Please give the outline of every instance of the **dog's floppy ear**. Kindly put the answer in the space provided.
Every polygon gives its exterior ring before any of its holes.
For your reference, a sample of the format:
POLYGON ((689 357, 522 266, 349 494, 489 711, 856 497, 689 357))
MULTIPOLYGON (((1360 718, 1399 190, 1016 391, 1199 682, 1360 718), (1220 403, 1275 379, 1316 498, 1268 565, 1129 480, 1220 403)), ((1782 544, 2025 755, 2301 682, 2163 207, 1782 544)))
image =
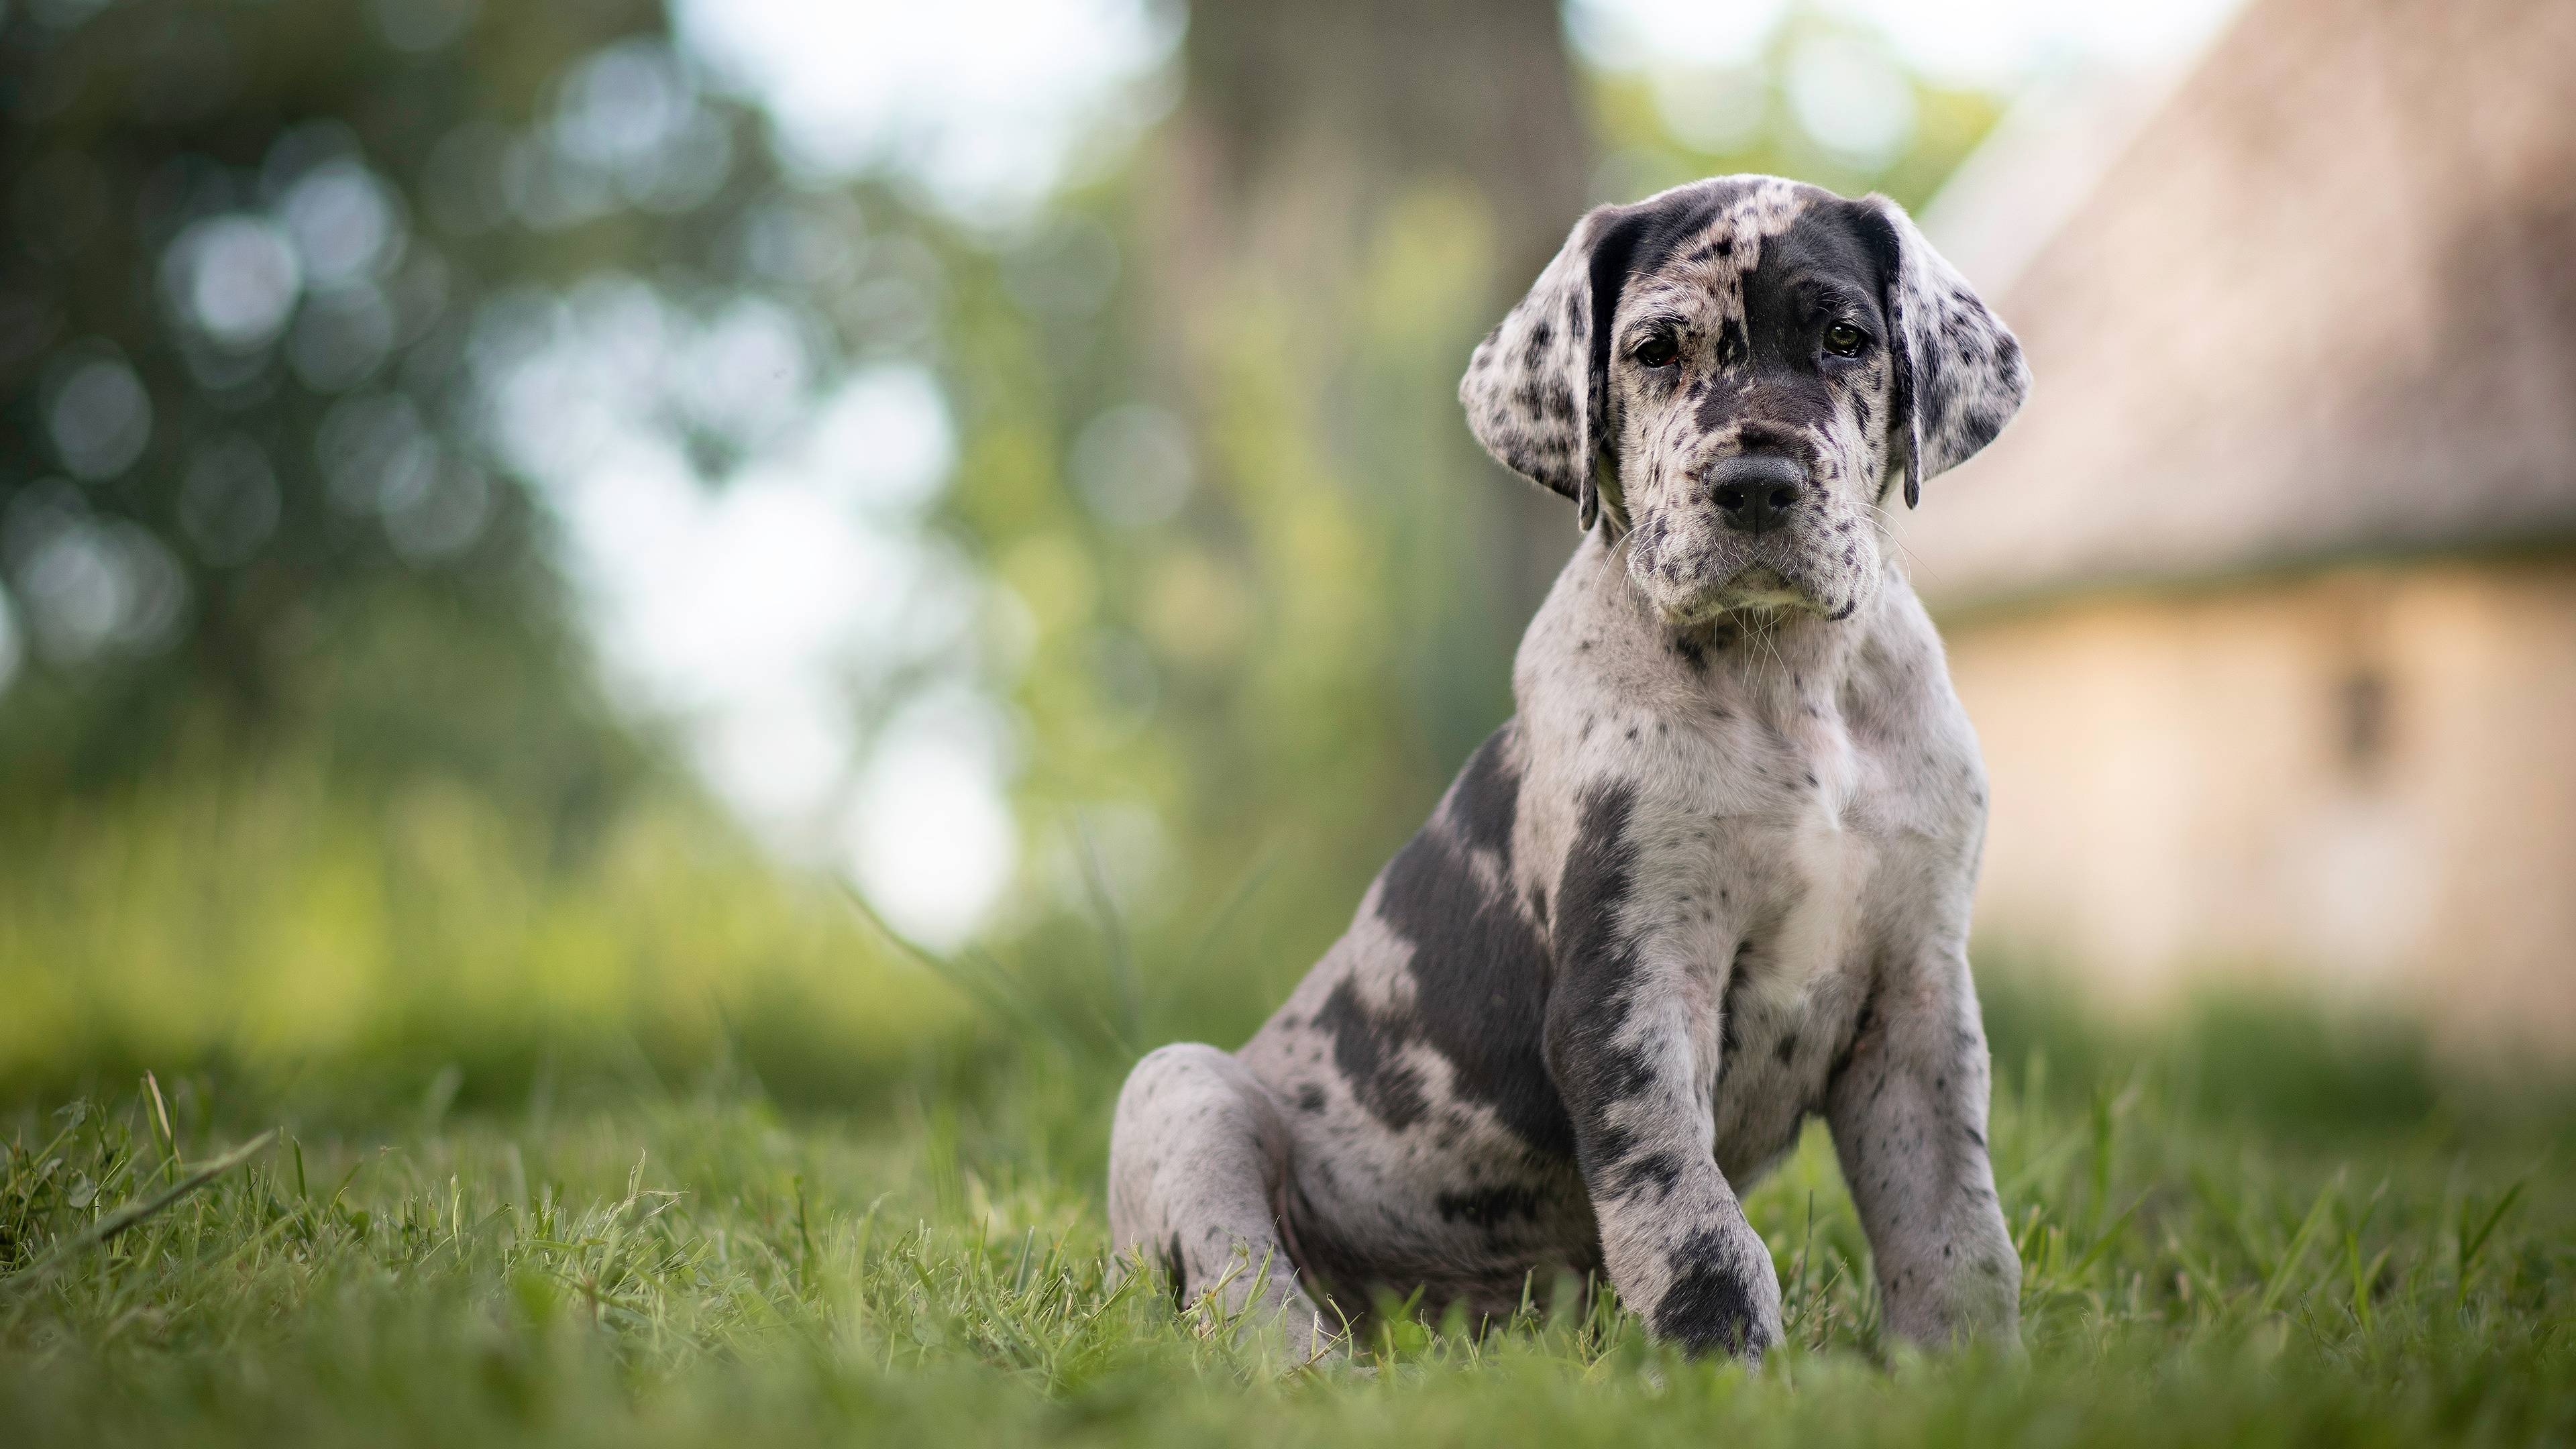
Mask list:
POLYGON ((1901 456, 1907 507, 1918 504, 1921 482, 1972 457, 1997 435, 2020 408, 2030 386, 2030 373, 2016 339, 1950 264, 1933 249, 1900 206, 1874 194, 1858 203, 1862 231, 1878 254, 1882 272, 1882 304, 1888 318, 1895 374, 1890 422, 1892 462, 1901 456))
POLYGON ((1489 454, 1508 468, 1577 502, 1579 525, 1588 532, 1603 510, 1602 486, 1609 483, 1614 524, 1620 520, 1607 417, 1608 333, 1634 245, 1633 208, 1604 206, 1583 216, 1526 296, 1475 349, 1459 390, 1472 433, 1489 454))

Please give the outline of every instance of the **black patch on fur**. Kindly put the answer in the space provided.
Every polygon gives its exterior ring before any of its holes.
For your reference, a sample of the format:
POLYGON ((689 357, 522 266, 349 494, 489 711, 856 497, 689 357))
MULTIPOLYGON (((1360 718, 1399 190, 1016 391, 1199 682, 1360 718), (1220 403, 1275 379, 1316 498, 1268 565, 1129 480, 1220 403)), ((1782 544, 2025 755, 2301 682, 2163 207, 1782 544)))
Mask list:
MULTIPOLYGON (((1467 763, 1436 818, 1391 860, 1378 882, 1377 912, 1389 929, 1412 945, 1413 1010, 1398 1041, 1419 1041, 1446 1058, 1457 1095, 1489 1107, 1507 1129, 1535 1151, 1565 1158, 1573 1154, 1573 1132, 1546 1068, 1542 1039, 1551 969, 1547 943, 1509 892, 1508 861, 1519 786, 1516 724, 1507 722, 1467 763), (1491 852, 1503 878, 1499 889, 1475 865, 1478 852, 1491 852)), ((1408 1072, 1406 1080, 1418 1108, 1421 1091, 1408 1072)))
POLYGON ((1890 335, 1881 270, 1855 218, 1876 213, 1820 195, 1785 231, 1764 241, 1757 264, 1742 276, 1743 318, 1727 317, 1714 340, 1718 377, 1696 403, 1694 419, 1705 434, 1741 424, 1740 447, 1798 458, 1814 469, 1813 435, 1830 426, 1838 407, 1831 373, 1852 364, 1822 352, 1822 333, 1834 321, 1851 317, 1879 340, 1890 335))
POLYGON ((1517 761, 1517 721, 1507 721, 1471 756, 1450 790, 1442 812, 1455 824, 1467 845, 1495 853, 1508 870, 1512 835, 1516 821, 1521 774, 1517 761))
POLYGON ((1464 1222, 1490 1232, 1511 1221, 1535 1221, 1540 1204, 1537 1190, 1528 1186, 1508 1185, 1457 1193, 1440 1193, 1435 1199, 1435 1205, 1442 1219, 1450 1223, 1464 1222))
MULTIPOLYGON (((1747 375, 1739 370, 1719 375, 1695 406, 1695 420, 1703 432, 1714 432, 1730 424, 1746 408, 1750 392, 1747 375)), ((1757 444, 1749 442, 1744 445, 1749 449, 1757 444)), ((1731 330, 1736 325, 1730 321, 1728 326, 1731 330)))
POLYGON ((1168 1271, 1175 1310, 1185 1311, 1189 1303, 1188 1282, 1188 1270, 1180 1233, 1176 1230, 1171 1237, 1166 1251, 1168 1271))
POLYGON ((1720 368, 1740 367, 1751 359, 1751 350, 1748 334, 1742 319, 1730 316, 1722 321, 1717 338, 1716 361, 1720 368))
POLYGON ((1656 1333, 1694 1353, 1721 1351, 1738 1354, 1746 1348, 1754 1328, 1753 1298, 1746 1284, 1726 1266, 1725 1241, 1714 1234, 1695 1234, 1683 1243, 1672 1259, 1672 1282, 1650 1317, 1656 1333))
POLYGON ((1651 275, 1669 263, 1683 245, 1705 231, 1720 211, 1742 193, 1746 184, 1722 178, 1677 190, 1655 200, 1620 209, 1596 240, 1590 261, 1589 288, 1592 320, 1588 374, 1591 402, 1586 460, 1603 456, 1609 440, 1608 371, 1617 306, 1630 279, 1651 275))
POLYGON ((1657 1151, 1640 1154, 1626 1162, 1619 1170, 1615 1192, 1620 1196, 1634 1195, 1651 1186, 1656 1190, 1658 1200, 1669 1197, 1678 1185, 1684 1168, 1684 1162, 1673 1153, 1657 1151))
POLYGON ((1782 233, 1766 241, 1759 262, 1744 277, 1750 359, 1760 366, 1813 373, 1827 364, 1821 354, 1822 332, 1832 321, 1846 317, 1857 322, 1882 346, 1888 333, 1883 284, 1885 269, 1861 218, 1876 214, 1861 206, 1836 201, 1811 206, 1782 233))
POLYGON ((1720 1019, 1721 1080, 1728 1059, 1736 1052, 1740 1033, 1743 992, 1751 977, 1756 959, 1754 943, 1747 939, 1739 945, 1732 962, 1727 982, 1721 997, 1720 1019))
POLYGON ((1902 243, 1893 223, 1875 207, 1857 204, 1846 213, 1853 233, 1874 268, 1877 296, 1888 327, 1883 341, 1889 352, 1891 367, 1888 431, 1893 447, 1903 451, 1903 458, 1891 458, 1891 471, 1903 474, 1907 504, 1914 505, 1919 488, 1920 468, 1915 360, 1905 334, 1902 288, 1902 243))
POLYGON ((1315 1017, 1316 1026, 1333 1036, 1335 1062, 1363 1106, 1389 1128, 1400 1131, 1423 1119, 1428 1107, 1416 1072, 1400 1060, 1399 1053, 1412 1035, 1407 1021, 1392 1012, 1381 1017, 1361 1002, 1351 982, 1346 979, 1337 985, 1315 1017))
POLYGON ((1633 1145, 1628 1134, 1609 1123, 1610 1108, 1647 1090, 1654 1073, 1647 1055, 1619 1043, 1639 967, 1636 942, 1619 919, 1635 887, 1637 848, 1630 829, 1637 787, 1624 781, 1595 790, 1585 798, 1559 887, 1554 940, 1561 978, 1547 1008, 1546 1058, 1573 1124, 1579 1160, 1588 1181, 1603 1181, 1624 1161, 1633 1145))

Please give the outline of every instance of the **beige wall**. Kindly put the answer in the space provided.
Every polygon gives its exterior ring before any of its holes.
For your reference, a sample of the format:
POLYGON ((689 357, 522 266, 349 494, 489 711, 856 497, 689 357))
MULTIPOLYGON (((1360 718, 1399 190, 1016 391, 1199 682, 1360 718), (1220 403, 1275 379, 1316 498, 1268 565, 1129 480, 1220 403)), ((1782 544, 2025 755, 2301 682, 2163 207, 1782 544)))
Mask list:
POLYGON ((2106 597, 1948 624, 1952 672, 1982 739, 1993 788, 1978 925, 1989 939, 2036 947, 2097 973, 2114 1000, 2148 1001, 2197 973, 2286 971, 2425 1007, 2456 1040, 2509 1039, 2576 1053, 2576 556, 2542 561, 2395 564, 2183 593, 2106 597))

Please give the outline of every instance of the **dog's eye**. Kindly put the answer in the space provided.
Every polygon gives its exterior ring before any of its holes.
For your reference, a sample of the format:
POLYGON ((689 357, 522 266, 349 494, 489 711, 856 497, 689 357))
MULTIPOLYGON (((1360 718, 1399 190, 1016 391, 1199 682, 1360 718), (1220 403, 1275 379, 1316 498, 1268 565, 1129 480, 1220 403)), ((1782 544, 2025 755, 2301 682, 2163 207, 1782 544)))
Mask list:
POLYGON ((1672 364, 1678 357, 1678 345, 1670 335, 1658 334, 1639 344, 1632 355, 1645 367, 1658 369, 1672 364))
POLYGON ((1846 322, 1834 322, 1825 330, 1823 339, 1826 350, 1834 355, 1847 358, 1857 356, 1868 338, 1858 327, 1846 322))

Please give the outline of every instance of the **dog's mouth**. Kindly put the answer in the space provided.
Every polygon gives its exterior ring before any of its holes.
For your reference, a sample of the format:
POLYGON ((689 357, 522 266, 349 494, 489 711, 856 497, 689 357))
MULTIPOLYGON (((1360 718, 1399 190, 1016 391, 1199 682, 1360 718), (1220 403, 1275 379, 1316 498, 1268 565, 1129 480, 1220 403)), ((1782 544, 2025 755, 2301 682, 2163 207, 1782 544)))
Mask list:
POLYGON ((1687 512, 1649 514, 1622 538, 1629 577, 1665 624, 1681 628, 1707 624, 1732 614, 1811 615, 1830 622, 1851 616, 1857 599, 1830 557, 1821 555, 1813 527, 1780 527, 1756 535, 1716 528, 1713 520, 1687 512))
POLYGON ((1793 574, 1772 563, 1748 563, 1713 587, 1699 587, 1677 595, 1656 591, 1655 607, 1665 623, 1682 628, 1708 624, 1728 615, 1801 611, 1826 616, 1825 604, 1793 574))
POLYGON ((1778 569, 1770 565, 1756 564, 1743 570, 1721 587, 1720 594, 1733 608, 1777 608, 1814 607, 1812 595, 1778 569))

